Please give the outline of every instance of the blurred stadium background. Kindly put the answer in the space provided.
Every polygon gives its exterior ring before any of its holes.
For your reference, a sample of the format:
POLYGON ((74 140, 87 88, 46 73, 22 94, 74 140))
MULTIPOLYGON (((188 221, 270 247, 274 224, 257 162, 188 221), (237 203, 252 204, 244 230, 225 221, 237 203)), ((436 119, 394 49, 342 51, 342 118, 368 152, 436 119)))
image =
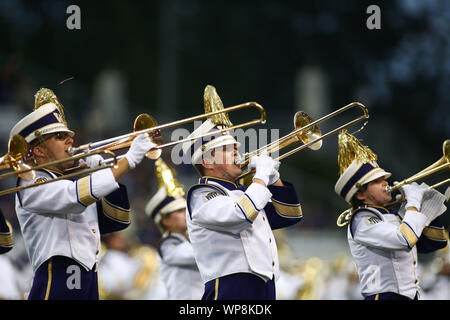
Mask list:
MULTIPOLYGON (((69 127, 76 132, 75 146, 130 132, 135 117, 141 113, 149 113, 161 124, 203 113, 203 90, 208 83, 215 86, 226 107, 249 101, 258 101, 267 111, 267 124, 256 128, 277 129, 282 136, 293 130, 292 120, 296 111, 304 110, 317 119, 353 101, 359 101, 368 107, 370 115, 368 125, 356 135, 378 155, 380 165, 393 173, 393 180, 403 180, 441 158, 443 141, 450 137, 450 2, 426 0, 368 1, 351 0, 343 1, 206 1, 202 0, 136 1, 1 0, 0 5, 0 149, 6 154, 10 128, 21 118, 32 111, 35 92, 41 87, 51 87, 64 106, 69 127), (370 16, 365 9, 373 3, 381 8, 381 30, 369 30, 365 23, 370 16), (68 30, 66 8, 74 4, 81 9, 81 30, 68 30), (58 85, 63 80, 70 77, 74 79, 58 85)), ((302 269, 305 280, 306 261, 330 270, 349 255, 345 230, 336 226, 337 215, 348 207, 333 191, 338 176, 337 155, 337 135, 327 138, 319 151, 304 150, 284 160, 280 168, 281 176, 297 185, 305 216, 301 223, 286 230, 281 240, 289 249, 288 269, 302 269), (292 261, 300 261, 301 267, 292 267, 292 261)), ((131 172, 121 181, 128 186, 133 212, 132 228, 123 232, 129 242, 154 248, 160 236, 156 227, 144 214, 145 204, 157 190, 152 161, 145 161, 138 169, 131 172)), ((14 228, 16 242, 20 243, 20 228, 15 215, 13 195, 0 197, 0 207, 14 228)), ((196 173, 189 164, 175 167, 180 181, 187 189, 198 180, 196 173)), ((420 256, 425 269, 441 270, 448 253, 444 253, 445 258, 436 264, 437 254, 420 256)), ((19 245, 7 255, 19 269, 26 268, 27 257, 19 254, 19 245)), ((354 114, 326 122, 321 127, 323 133, 352 118, 354 114)), ((233 113, 229 116, 233 123, 241 123, 243 115, 233 113)), ((0 181, 1 189, 14 185, 16 181, 0 181)), ((170 163, 171 151, 167 150, 161 156, 170 163)), ((308 298, 326 299, 324 292, 308 298)), ((169 130, 163 134, 167 142, 171 137, 169 130)), ((450 217, 446 214, 444 218, 448 227, 450 217)))

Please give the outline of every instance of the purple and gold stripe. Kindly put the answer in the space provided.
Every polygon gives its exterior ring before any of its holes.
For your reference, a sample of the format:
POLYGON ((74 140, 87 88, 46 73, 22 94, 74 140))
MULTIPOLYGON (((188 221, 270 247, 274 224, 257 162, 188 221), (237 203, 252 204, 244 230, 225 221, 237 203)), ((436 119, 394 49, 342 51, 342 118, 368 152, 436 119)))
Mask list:
POLYGON ((19 133, 22 137, 26 137, 34 131, 51 124, 54 123, 60 123, 59 119, 56 117, 54 113, 59 113, 57 109, 54 110, 54 111, 37 120, 26 127, 20 132, 19 133))
POLYGON ((345 198, 347 194, 357 182, 358 181, 364 176, 372 170, 376 168, 369 163, 365 163, 359 168, 344 186, 341 191, 340 194, 345 200, 345 198))

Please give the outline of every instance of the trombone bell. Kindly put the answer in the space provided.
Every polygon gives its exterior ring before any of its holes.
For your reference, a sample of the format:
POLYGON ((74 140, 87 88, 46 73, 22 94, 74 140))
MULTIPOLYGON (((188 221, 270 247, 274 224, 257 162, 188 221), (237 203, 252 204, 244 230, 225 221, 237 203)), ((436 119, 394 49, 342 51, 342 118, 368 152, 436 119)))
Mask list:
MULTIPOLYGON (((140 114, 135 120, 133 128, 134 132, 145 130, 154 127, 158 126, 157 122, 154 118, 149 115, 145 113, 146 114, 140 114)), ((145 156, 150 159, 155 160, 159 158, 162 152, 162 149, 153 149, 147 152, 145 156)), ((160 130, 156 130, 150 133, 152 141, 159 145, 163 143, 161 134, 160 130)))
MULTIPOLYGON (((386 192, 391 193, 396 190, 405 185, 422 179, 432 175, 436 173, 439 173, 450 169, 450 139, 444 141, 443 146, 443 156, 437 161, 431 165, 427 167, 421 171, 408 178, 393 186, 386 187, 386 192)), ((441 182, 435 185, 440 187, 441 182)))
MULTIPOLYGON (((24 162, 24 158, 28 153, 28 144, 24 138, 17 134, 9 139, 8 144, 8 154, 4 157, 5 161, 10 163, 10 168, 12 167, 14 170, 19 172, 32 168, 24 162)), ((23 173, 19 173, 18 176, 23 179, 27 181, 32 181, 35 177, 35 172, 32 170, 23 173)))
MULTIPOLYGON (((313 126, 299 132, 297 136, 304 144, 306 144, 322 136, 319 126, 316 124, 313 126)), ((313 120, 306 112, 302 111, 298 111, 294 117, 294 126, 296 130, 298 130, 310 124, 313 120)), ((307 147, 315 151, 319 150, 322 146, 322 140, 318 140, 318 141, 307 147)))

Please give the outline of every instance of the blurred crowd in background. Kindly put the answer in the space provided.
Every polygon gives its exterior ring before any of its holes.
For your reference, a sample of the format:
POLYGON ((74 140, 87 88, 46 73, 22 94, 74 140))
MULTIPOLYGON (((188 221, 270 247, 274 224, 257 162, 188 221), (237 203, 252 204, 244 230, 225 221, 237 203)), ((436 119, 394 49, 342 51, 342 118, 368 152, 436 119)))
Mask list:
MULTIPOLYGON (((393 181, 405 179, 442 157, 442 142, 450 136, 450 99, 447 92, 450 84, 450 2, 409 0, 380 1, 381 29, 369 30, 366 25, 368 1, 219 1, 185 0, 157 1, 52 1, 2 0, 0 4, 0 148, 6 154, 10 128, 33 109, 35 92, 41 87, 51 88, 64 106, 69 128, 76 132, 75 146, 131 132, 134 118, 141 113, 149 113, 161 124, 204 113, 203 90, 208 83, 215 86, 226 107, 250 101, 259 102, 267 112, 267 124, 255 129, 279 129, 279 137, 293 130, 292 120, 296 111, 304 110, 317 119, 353 101, 359 101, 369 109, 369 123, 356 135, 378 155, 380 164, 393 173, 393 181), (81 9, 81 30, 68 30, 66 8, 73 3, 81 9)), ((305 150, 283 160, 280 169, 281 176, 295 184, 303 207, 304 220, 278 236, 283 274, 278 284, 278 298, 283 299, 361 299, 356 273, 346 242, 346 230, 336 227, 336 218, 347 206, 333 191, 338 176, 337 155, 337 135, 326 139, 319 151, 305 150)), ((121 299, 164 299, 166 293, 158 273, 156 250, 160 234, 154 223, 144 213, 145 204, 157 190, 153 162, 148 159, 137 169, 130 172, 120 180, 128 188, 133 214, 131 227, 117 235, 104 237, 104 253, 99 275, 102 298, 121 299), (117 263, 108 263, 108 259, 117 259, 117 263)), ((25 299, 33 276, 21 237, 14 207, 14 195, 0 196, 0 207, 13 226, 15 247, 10 253, 0 256, 0 299, 25 299)), ((421 256, 423 298, 450 299, 448 247, 443 252, 421 256)), ((174 167, 185 191, 198 180, 197 174, 191 166, 182 164, 174 167)), ((355 117, 354 113, 326 121, 320 128, 325 133, 355 117)), ((247 115, 233 113, 229 115, 233 123, 250 120, 247 115)), ((0 180, 1 190, 15 185, 15 180, 0 180)), ((162 157, 170 164, 171 150, 164 150, 162 157)), ((443 218, 448 231, 450 216, 444 213, 443 218)), ((172 138, 169 130, 162 134, 166 142, 172 138)))

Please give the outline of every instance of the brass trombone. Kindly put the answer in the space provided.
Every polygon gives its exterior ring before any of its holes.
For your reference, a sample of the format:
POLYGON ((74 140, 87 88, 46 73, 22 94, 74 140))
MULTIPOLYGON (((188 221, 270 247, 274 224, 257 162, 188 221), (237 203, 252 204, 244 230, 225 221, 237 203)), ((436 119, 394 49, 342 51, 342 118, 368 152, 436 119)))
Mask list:
POLYGON ((230 131, 236 129, 259 124, 264 124, 266 121, 266 114, 264 108, 259 104, 255 102, 248 102, 219 110, 199 115, 176 121, 161 125, 158 125, 156 121, 149 114, 141 114, 135 119, 134 128, 134 132, 97 142, 90 143, 77 147, 68 149, 70 153, 74 154, 77 152, 88 152, 92 150, 116 150, 126 148, 130 146, 134 138, 143 133, 148 133, 151 139, 158 144, 155 149, 159 151, 151 155, 151 159, 157 159, 161 153, 161 149, 189 141, 217 134, 219 132, 230 131), (162 145, 161 130, 172 127, 177 126, 216 115, 220 113, 226 113, 252 107, 257 108, 261 118, 224 128, 217 131, 211 132, 205 134, 166 143, 162 145))
MULTIPOLYGON (((281 138, 258 149, 252 152, 242 155, 236 162, 242 169, 248 166, 251 157, 259 154, 264 151, 266 151, 270 154, 297 143, 301 143, 303 144, 275 158, 274 160, 279 161, 297 152, 306 148, 309 148, 315 151, 320 149, 322 145, 322 140, 356 123, 369 118, 369 113, 367 108, 361 103, 357 102, 353 102, 314 121, 306 112, 300 111, 295 114, 294 119, 294 126, 295 130, 281 138), (359 108, 363 111, 363 115, 360 116, 324 134, 323 135, 318 125, 318 124, 352 108, 359 108)), ((241 179, 254 172, 254 170, 248 170, 240 175, 237 179, 241 179)))
MULTIPOLYGON (((421 171, 406 179, 393 186, 386 186, 386 193, 391 193, 397 190, 403 186, 423 179, 436 173, 441 173, 450 170, 450 140, 445 140, 443 144, 443 156, 437 161, 431 165, 427 167, 421 171)), ((337 220, 337 226, 342 227, 346 226, 349 222, 354 209, 350 208, 340 214, 337 220)), ((427 189, 435 189, 441 186, 450 182, 450 177, 432 185, 427 189)), ((387 208, 405 201, 406 199, 403 197, 386 205, 387 208)))
POLYGON ((135 119, 133 132, 97 142, 90 143, 77 147, 72 147, 67 151, 73 155, 68 158, 51 162, 36 166, 28 164, 24 160, 29 152, 29 147, 24 138, 19 135, 12 137, 9 142, 8 153, 4 156, 0 158, 0 170, 14 169, 14 171, 6 173, 0 175, 0 180, 17 175, 24 179, 29 181, 34 179, 35 175, 34 171, 47 168, 64 162, 79 160, 97 154, 104 154, 112 157, 102 161, 98 167, 94 168, 87 168, 83 165, 78 167, 68 169, 65 174, 55 179, 37 182, 26 186, 18 187, 0 191, 0 196, 12 193, 39 185, 73 177, 88 174, 99 170, 116 166, 118 160, 124 157, 124 155, 116 156, 113 151, 128 148, 136 136, 143 133, 148 133, 151 139, 159 145, 146 154, 151 159, 157 159, 161 153, 161 149, 188 141, 213 135, 219 132, 223 132, 258 124, 264 124, 266 121, 266 116, 264 108, 259 104, 255 102, 248 102, 219 110, 199 115, 162 125, 158 125, 156 121, 148 114, 141 114, 135 119), (161 130, 219 114, 235 111, 252 107, 257 108, 260 118, 205 134, 179 140, 163 144, 161 136, 161 130))
POLYGON ((65 162, 79 160, 95 154, 105 154, 111 156, 112 161, 102 164, 97 167, 93 168, 80 167, 81 170, 74 172, 65 174, 57 178, 49 180, 40 180, 25 186, 16 187, 0 191, 0 196, 12 193, 40 185, 49 183, 78 176, 89 174, 93 172, 107 168, 111 168, 116 166, 118 160, 116 156, 112 151, 106 150, 100 150, 89 153, 82 154, 64 159, 48 162, 44 164, 33 166, 25 161, 27 155, 29 151, 29 147, 24 138, 19 135, 15 135, 9 139, 9 150, 7 154, 0 159, 1 170, 13 169, 14 170, 0 175, 0 180, 16 176, 18 176, 25 180, 30 181, 35 178, 35 171, 48 168, 65 162))
MULTIPOLYGON (((450 169, 450 140, 446 140, 443 144, 443 156, 437 161, 431 165, 421 171, 406 179, 393 186, 386 187, 386 192, 391 193, 396 190, 405 185, 420 180, 429 176, 433 174, 442 172, 450 169)), ((443 184, 439 183, 431 187, 437 187, 443 184)))

